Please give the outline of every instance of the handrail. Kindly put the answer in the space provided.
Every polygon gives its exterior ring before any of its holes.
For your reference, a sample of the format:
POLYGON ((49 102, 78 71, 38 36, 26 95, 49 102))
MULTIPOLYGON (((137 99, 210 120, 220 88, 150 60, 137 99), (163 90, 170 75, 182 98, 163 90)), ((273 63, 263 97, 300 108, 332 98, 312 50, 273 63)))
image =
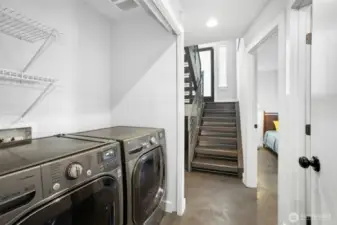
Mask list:
POLYGON ((195 46, 185 47, 185 51, 187 55, 188 62, 190 70, 190 74, 194 89, 196 91, 198 87, 201 76, 201 64, 199 52, 198 47, 196 44, 195 46))
POLYGON ((190 173, 191 169, 191 164, 194 157, 194 150, 196 146, 199 132, 199 130, 202 114, 204 102, 203 91, 203 74, 201 74, 200 79, 198 83, 198 87, 193 100, 189 117, 189 139, 188 160, 188 170, 190 173))

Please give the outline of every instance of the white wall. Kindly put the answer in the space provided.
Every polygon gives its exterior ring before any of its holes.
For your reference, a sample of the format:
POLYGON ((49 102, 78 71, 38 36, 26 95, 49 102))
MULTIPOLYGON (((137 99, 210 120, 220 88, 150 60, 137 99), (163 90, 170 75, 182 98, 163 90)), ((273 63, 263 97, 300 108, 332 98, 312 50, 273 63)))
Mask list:
POLYGON ((112 77, 111 101, 112 119, 112 123, 116 125, 122 124, 127 125, 145 126, 160 127, 165 128, 167 137, 167 147, 168 167, 167 176, 168 182, 167 211, 174 211, 176 208, 176 181, 177 167, 176 163, 177 155, 176 147, 177 139, 176 133, 177 129, 177 110, 176 73, 177 69, 176 64, 176 39, 168 33, 158 24, 149 17, 141 16, 115 25, 112 37, 113 46, 112 49, 112 73, 117 75, 112 77))
POLYGON ((215 102, 236 101, 237 99, 237 82, 236 59, 236 40, 235 39, 231 40, 223 41, 220 42, 210 43, 199 45, 199 48, 212 47, 214 48, 214 59, 215 63, 214 70, 214 96, 215 102), (219 87, 219 65, 220 67, 219 58, 219 48, 222 44, 227 46, 227 87, 219 87))
MULTIPOLYGON (((14 125, 19 126, 24 124, 33 126, 33 137, 39 137, 64 132, 71 132, 110 125, 110 104, 111 100, 110 87, 111 68, 110 64, 111 26, 108 20, 96 13, 80 0, 69 1, 65 0, 0 0, 1 5, 12 8, 47 25, 54 27, 62 33, 61 38, 48 49, 27 72, 39 76, 51 77, 59 80, 55 89, 51 92, 25 117, 21 123, 14 125)), ((0 123, 1 127, 9 127, 14 120, 31 104, 42 90, 34 88, 8 84, 0 87, 0 95, 9 98, 1 98, 0 123)), ((0 67, 10 69, 21 70, 42 43, 31 44, 0 34, 0 67)))
POLYGON ((259 109, 259 110, 269 112, 278 112, 278 75, 277 71, 258 71, 257 78, 257 101, 259 109))

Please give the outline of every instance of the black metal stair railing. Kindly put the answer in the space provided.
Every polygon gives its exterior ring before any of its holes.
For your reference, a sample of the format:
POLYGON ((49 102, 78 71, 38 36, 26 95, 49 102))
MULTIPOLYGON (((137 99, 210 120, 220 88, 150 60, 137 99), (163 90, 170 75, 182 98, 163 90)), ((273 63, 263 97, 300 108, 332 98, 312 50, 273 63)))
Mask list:
POLYGON ((203 75, 201 75, 199 79, 198 85, 191 107, 190 114, 188 118, 189 128, 189 143, 187 167, 188 171, 190 172, 192 168, 191 164, 194 157, 194 154, 197 143, 200 126, 202 115, 204 105, 203 90, 203 75))
POLYGON ((184 73, 185 85, 185 104, 192 104, 195 93, 197 91, 199 82, 201 77, 201 66, 200 57, 198 49, 198 46, 188 46, 190 47, 185 47, 185 69, 184 73))

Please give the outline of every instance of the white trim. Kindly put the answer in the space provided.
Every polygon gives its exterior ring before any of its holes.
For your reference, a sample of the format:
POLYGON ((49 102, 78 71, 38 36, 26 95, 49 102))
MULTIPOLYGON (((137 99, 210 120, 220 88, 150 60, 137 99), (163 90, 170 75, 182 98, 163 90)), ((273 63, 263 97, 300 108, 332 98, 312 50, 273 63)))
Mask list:
MULTIPOLYGON (((254 53, 256 49, 268 39, 273 33, 278 32, 279 37, 278 38, 279 47, 278 48, 278 55, 279 61, 278 63, 279 85, 282 85, 281 82, 280 77, 285 74, 285 47, 286 33, 285 18, 285 14, 283 11, 276 19, 272 21, 267 25, 253 38, 251 43, 248 43, 245 49, 246 55, 246 60, 244 60, 247 67, 247 71, 251 80, 251 85, 253 93, 255 94, 257 90, 254 86, 256 69, 254 53), (284 44, 284 48, 282 47, 284 44)), ((247 143, 246 156, 244 156, 246 161, 245 175, 243 180, 244 184, 248 187, 255 188, 257 187, 257 167, 258 163, 257 150, 254 149, 258 147, 258 138, 257 134, 255 136, 256 131, 253 127, 253 124, 257 124, 256 123, 257 118, 254 117, 256 109, 256 105, 252 101, 248 114, 249 115, 247 123, 248 128, 247 133, 247 143)), ((279 96, 281 96, 280 92, 282 88, 279 87, 279 96)), ((278 105, 282 105, 281 101, 278 105)))
POLYGON ((157 0, 149 0, 152 1, 159 11, 169 24, 176 35, 179 35, 184 32, 183 26, 180 23, 176 17, 173 10, 170 5, 167 1, 157 0))
POLYGON ((177 72, 176 76, 177 84, 177 126, 177 142, 176 149, 177 161, 176 200, 176 206, 173 206, 171 202, 167 202, 166 212, 170 212, 177 211, 177 214, 180 216, 184 214, 186 205, 186 200, 184 194, 185 179, 184 172, 185 172, 184 167, 184 127, 185 105, 185 94, 184 87, 185 89, 184 74, 184 31, 183 27, 178 20, 175 15, 169 3, 165 1, 159 0, 147 0, 159 10, 157 11, 150 8, 161 24, 162 22, 158 17, 162 16, 168 23, 176 36, 177 40, 177 72), (158 11, 160 14, 162 15, 158 15, 158 11))
POLYGON ((165 212, 169 213, 173 213, 175 211, 173 206, 172 202, 168 201, 164 201, 165 207, 165 212))
POLYGON ((248 53, 252 53, 255 50, 269 38, 272 33, 277 32, 278 28, 282 20, 284 24, 285 22, 285 17, 284 13, 282 13, 272 21, 261 31, 253 38, 252 42, 247 45, 246 50, 248 53))
MULTIPOLYGON (((304 84, 303 77, 299 72, 299 51, 298 36, 299 28, 297 11, 291 10, 289 6, 274 20, 269 23, 258 33, 255 36, 245 49, 243 66, 248 69, 248 76, 253 77, 255 71, 249 68, 249 64, 253 63, 254 58, 253 53, 273 32, 278 31, 278 78, 279 118, 280 122, 279 135, 279 141, 278 166, 278 225, 288 221, 289 213, 297 213, 301 214, 304 210, 303 206, 305 201, 303 183, 304 171, 299 168, 297 162, 299 156, 303 155, 302 151, 304 143, 301 139, 304 135, 302 120, 304 116, 302 113, 304 104, 303 93, 303 88, 304 84)), ((247 124, 248 128, 246 137, 247 143, 245 151, 248 156, 245 171, 244 182, 248 187, 257 185, 257 175, 250 171, 257 171, 257 151, 251 147, 256 147, 254 139, 254 130, 251 128, 254 123, 254 118, 247 116, 247 124)), ((247 111, 248 116, 254 109, 253 104, 247 111)), ((301 220, 299 224, 303 224, 306 222, 301 220)), ((250 81, 250 86, 254 86, 252 81, 250 81)))
POLYGON ((177 153, 177 213, 180 217, 185 213, 186 202, 184 194, 185 190, 185 175, 184 177, 185 171, 184 166, 185 156, 184 151, 185 153, 185 128, 184 124, 185 112, 185 78, 181 75, 184 74, 184 33, 179 34, 181 35, 177 35, 177 95, 177 153))

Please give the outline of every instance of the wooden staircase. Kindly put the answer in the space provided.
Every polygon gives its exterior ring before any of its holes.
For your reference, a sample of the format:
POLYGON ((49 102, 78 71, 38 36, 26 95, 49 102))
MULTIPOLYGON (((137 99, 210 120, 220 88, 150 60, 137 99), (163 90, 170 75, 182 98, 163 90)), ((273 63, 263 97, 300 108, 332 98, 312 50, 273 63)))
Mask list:
POLYGON ((241 134, 240 127, 239 106, 237 102, 231 103, 205 103, 198 139, 197 145, 195 149, 194 158, 192 162, 192 169, 196 170, 227 174, 242 177, 243 170, 242 159, 241 134))

